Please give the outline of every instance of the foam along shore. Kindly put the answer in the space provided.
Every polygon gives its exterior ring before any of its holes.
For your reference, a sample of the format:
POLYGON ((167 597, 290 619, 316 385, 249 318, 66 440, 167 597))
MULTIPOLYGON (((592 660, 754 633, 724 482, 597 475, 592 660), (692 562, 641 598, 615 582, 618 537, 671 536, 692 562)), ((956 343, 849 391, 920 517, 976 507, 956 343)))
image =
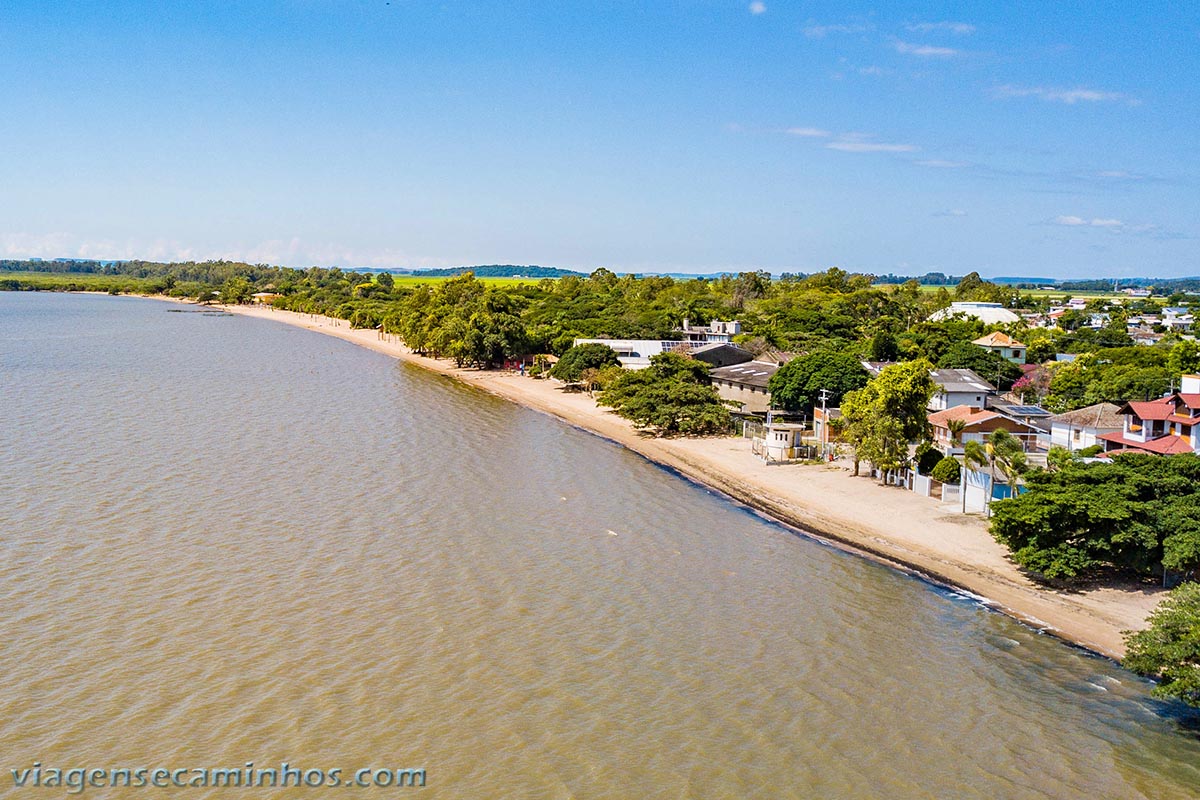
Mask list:
POLYGON ((853 477, 843 465, 765 465, 750 452, 749 442, 740 438, 661 439, 648 437, 583 393, 564 393, 559 383, 504 372, 455 367, 451 361, 416 355, 396 339, 373 330, 352 329, 345 320, 254 306, 220 307, 226 311, 318 331, 449 376, 527 407, 553 415, 573 425, 609 439, 795 528, 983 598, 994 608, 1043 631, 1103 655, 1119 659, 1124 652, 1122 631, 1146 628, 1146 618, 1165 593, 1145 586, 1109 587, 1067 592, 1042 587, 1024 575, 1007 559, 1005 549, 991 537, 984 519, 943 510, 938 502, 897 487, 883 487, 870 477, 853 477))

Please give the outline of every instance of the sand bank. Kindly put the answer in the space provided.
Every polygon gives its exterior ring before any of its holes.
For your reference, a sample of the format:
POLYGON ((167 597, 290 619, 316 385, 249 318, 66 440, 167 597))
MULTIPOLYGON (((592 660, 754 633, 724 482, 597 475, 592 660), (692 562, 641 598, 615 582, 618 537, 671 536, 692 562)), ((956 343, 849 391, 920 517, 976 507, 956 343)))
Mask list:
POLYGON ((986 598, 996 609, 1056 636, 1115 659, 1124 653, 1121 631, 1144 628, 1147 616, 1164 594, 1148 587, 1108 587, 1071 593, 1043 588, 1025 576, 1006 558, 1005 550, 989 536, 985 521, 974 515, 963 516, 932 500, 899 488, 882 487, 870 477, 852 477, 845 465, 766 465, 751 454, 749 441, 738 438, 654 439, 637 432, 629 422, 598 406, 585 393, 564 393, 556 382, 519 376, 514 373, 455 368, 452 362, 415 355, 396 339, 371 330, 352 330, 346 321, 267 308, 241 306, 226 310, 318 331, 439 372, 610 439, 794 527, 986 598))

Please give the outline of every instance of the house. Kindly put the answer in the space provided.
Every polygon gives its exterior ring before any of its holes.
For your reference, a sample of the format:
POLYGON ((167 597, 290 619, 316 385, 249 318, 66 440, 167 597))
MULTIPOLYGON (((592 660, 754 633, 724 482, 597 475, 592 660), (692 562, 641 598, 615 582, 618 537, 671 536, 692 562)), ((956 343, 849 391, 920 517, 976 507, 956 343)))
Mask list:
POLYGON ((1127 288, 1123 290, 1126 295, 1135 298, 1147 298, 1151 296, 1151 290, 1142 288, 1127 288))
POLYGON ((273 292, 258 292, 251 295, 252 303, 260 305, 271 305, 276 298, 282 297, 282 294, 273 292))
POLYGON ((735 344, 720 342, 715 342, 693 347, 687 352, 692 358, 706 363, 713 368, 723 367, 747 362, 754 359, 753 354, 735 344))
POLYGON ((1184 331, 1190 330, 1194 320, 1193 316, 1188 307, 1167 307, 1162 310, 1162 325, 1171 330, 1184 331))
POLYGON ((708 326, 690 324, 689 320, 683 319, 681 328, 675 332, 682 334, 683 339, 693 345, 705 344, 715 342, 732 342, 734 336, 742 334, 741 322, 735 320, 729 321, 715 320, 708 326))
MULTIPOLYGON (((956 406, 973 404, 979 407, 985 407, 988 397, 997 393, 997 388, 982 378, 972 370, 963 368, 932 369, 930 375, 937 388, 929 403, 929 410, 936 411, 956 406)), ((887 367, 899 362, 883 362, 863 361, 862 364, 871 377, 876 377, 887 367)))
POLYGON ((1088 302, 1089 302, 1088 298, 1082 298, 1079 297, 1070 299, 1067 303, 1067 308, 1071 310, 1082 311, 1086 308, 1088 302))
POLYGON ((974 344, 984 349, 997 353, 1002 357, 1016 364, 1024 364, 1026 359, 1026 346, 1002 332, 996 331, 973 341, 974 344))
POLYGON ((841 417, 841 407, 831 407, 824 409, 817 407, 813 411, 814 429, 814 437, 823 445, 827 445, 832 442, 840 440, 838 436, 834 431, 831 423, 841 417))
POLYGON ((1026 451, 1036 448, 1038 432, 1035 427, 996 411, 973 406, 959 405, 929 414, 928 419, 932 430, 933 440, 940 450, 950 455, 962 454, 964 442, 972 441, 985 442, 988 435, 996 430, 1004 429, 1021 441, 1026 451), (956 437, 950 432, 950 423, 955 419, 964 422, 962 432, 956 437))
POLYGON ((1124 429, 1124 418, 1121 413, 1121 407, 1112 403, 1102 402, 1094 405, 1050 417, 1050 446, 1062 447, 1072 451, 1083 449, 1098 444, 1105 444, 1099 438, 1105 434, 1118 433, 1124 429))
POLYGON ((931 399, 929 405, 930 410, 937 411, 957 406, 970 405, 982 408, 987 405, 988 398, 997 392, 996 387, 982 378, 971 369, 933 369, 930 376, 938 387, 931 399))
POLYGON ((666 352, 674 352, 683 351, 688 348, 688 342, 668 340, 628 340, 597 338, 579 338, 574 340, 574 345, 598 343, 606 345, 616 352, 619 361, 624 368, 639 369, 649 366, 651 356, 666 352))
POLYGON ((1052 431, 1050 420, 1052 416, 1051 412, 1037 405, 1016 403, 989 397, 987 409, 995 411, 1005 416, 1023 423, 1033 429, 1037 431, 1036 445, 1038 449, 1049 450, 1052 431))
POLYGON ((1019 321, 1020 317, 1016 313, 1004 308, 1001 303, 981 302, 954 302, 947 308, 938 310, 930 316, 930 321, 941 321, 959 315, 978 318, 986 324, 1005 324, 1019 321))
POLYGON ((1121 431, 1097 436, 1104 442, 1107 453, 1116 450, 1133 450, 1165 455, 1192 452, 1200 453, 1200 391, 1200 375, 1183 375, 1181 392, 1148 401, 1129 401, 1117 411, 1124 418, 1121 431))
POLYGON ((770 409, 770 394, 768 388, 769 380, 779 368, 779 364, 760 361, 750 361, 744 363, 712 369, 709 375, 712 384, 722 399, 738 404, 740 408, 734 410, 734 413, 765 415, 770 409))

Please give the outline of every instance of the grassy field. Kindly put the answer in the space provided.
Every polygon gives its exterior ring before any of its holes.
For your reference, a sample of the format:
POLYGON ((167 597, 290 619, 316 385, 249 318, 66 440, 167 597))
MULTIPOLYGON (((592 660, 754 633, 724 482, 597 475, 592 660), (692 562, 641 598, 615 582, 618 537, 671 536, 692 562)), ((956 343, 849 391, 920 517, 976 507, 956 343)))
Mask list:
MULTIPOLYGON (((1021 289, 1020 293, 1036 297, 1050 297, 1054 298, 1069 297, 1101 298, 1108 299, 1123 299, 1128 297, 1123 293, 1082 291, 1071 291, 1060 289, 1021 289)), ((935 292, 944 287, 952 294, 955 287, 951 286, 945 287, 940 286, 922 285, 919 291, 927 293, 935 292)), ((875 288, 887 288, 891 284, 876 284, 875 288)))
POLYGON ((70 288, 86 291, 108 291, 115 289, 125 292, 147 292, 151 285, 157 283, 156 279, 121 275, 109 275, 86 273, 65 273, 21 272, 0 271, 0 289, 5 281, 18 281, 24 285, 35 289, 54 290, 66 290, 70 288))

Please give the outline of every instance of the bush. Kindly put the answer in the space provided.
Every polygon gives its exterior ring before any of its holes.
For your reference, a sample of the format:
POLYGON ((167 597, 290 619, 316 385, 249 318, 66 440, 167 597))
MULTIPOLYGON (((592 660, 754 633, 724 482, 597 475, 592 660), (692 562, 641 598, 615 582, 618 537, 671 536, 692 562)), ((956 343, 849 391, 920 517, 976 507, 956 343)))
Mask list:
POLYGON ((944 458, 944 454, 930 443, 924 443, 916 450, 917 464, 917 471, 923 475, 931 475, 932 471, 944 458))
POLYGON ((945 483, 958 485, 960 478, 960 465, 957 459, 950 456, 946 456, 939 461, 933 468, 930 474, 933 479, 945 483))

